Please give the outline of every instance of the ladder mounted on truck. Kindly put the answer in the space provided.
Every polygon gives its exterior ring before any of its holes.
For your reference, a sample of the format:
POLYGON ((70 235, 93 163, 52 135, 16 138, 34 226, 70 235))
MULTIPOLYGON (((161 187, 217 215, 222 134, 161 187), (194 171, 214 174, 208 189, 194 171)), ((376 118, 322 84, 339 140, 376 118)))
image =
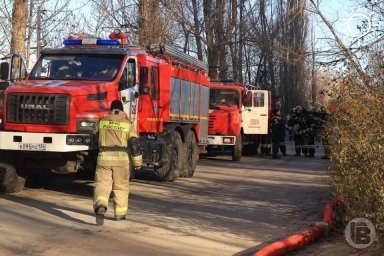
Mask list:
POLYGON ((158 54, 163 54, 163 55, 171 57, 171 60, 173 60, 176 62, 197 68, 202 70, 207 71, 208 69, 207 65, 203 62, 171 46, 159 44, 151 44, 148 48, 149 51, 158 54))
POLYGON ((244 88, 246 92, 247 91, 252 90, 257 90, 259 89, 258 86, 247 84, 239 82, 236 82, 232 79, 214 79, 210 81, 212 82, 210 83, 220 83, 225 86, 239 86, 244 88))

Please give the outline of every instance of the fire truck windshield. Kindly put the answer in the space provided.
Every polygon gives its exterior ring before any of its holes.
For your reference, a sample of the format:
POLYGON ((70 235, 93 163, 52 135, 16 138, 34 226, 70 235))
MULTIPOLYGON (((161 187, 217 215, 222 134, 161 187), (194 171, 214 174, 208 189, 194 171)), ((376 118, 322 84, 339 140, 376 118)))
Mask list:
POLYGON ((239 106, 239 92, 236 90, 213 89, 212 89, 210 91, 210 108, 219 105, 235 106, 239 106))
POLYGON ((123 56, 117 55, 92 55, 81 54, 77 55, 43 55, 36 64, 30 75, 30 80, 87 80, 110 81, 115 78, 122 64, 123 56))

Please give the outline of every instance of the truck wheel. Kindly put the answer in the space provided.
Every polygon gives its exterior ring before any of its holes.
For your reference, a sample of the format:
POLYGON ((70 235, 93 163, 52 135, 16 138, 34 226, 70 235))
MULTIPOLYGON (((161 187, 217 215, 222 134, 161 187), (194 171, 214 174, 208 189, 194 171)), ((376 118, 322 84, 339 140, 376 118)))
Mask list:
POLYGON ((10 193, 15 193, 20 191, 24 188, 25 182, 25 178, 17 175, 16 169, 13 165, 6 163, 0 163, 0 190, 1 192, 10 193))
POLYGON ((199 159, 199 151, 198 146, 196 141, 196 137, 193 131, 189 131, 186 139, 185 146, 183 152, 183 168, 180 173, 181 178, 182 177, 188 177, 188 178, 193 176, 196 168, 198 157, 199 159))
POLYGON ((154 171, 155 175, 159 181, 175 181, 179 177, 181 168, 182 168, 183 148, 182 141, 179 133, 175 131, 172 131, 169 140, 165 142, 167 143, 166 154, 168 159, 167 160, 162 167, 157 168, 156 167, 154 171))
POLYGON ((234 146, 232 150, 232 160, 235 161, 240 161, 242 153, 242 146, 243 148, 242 141, 242 137, 241 135, 237 137, 236 136, 236 141, 234 146))

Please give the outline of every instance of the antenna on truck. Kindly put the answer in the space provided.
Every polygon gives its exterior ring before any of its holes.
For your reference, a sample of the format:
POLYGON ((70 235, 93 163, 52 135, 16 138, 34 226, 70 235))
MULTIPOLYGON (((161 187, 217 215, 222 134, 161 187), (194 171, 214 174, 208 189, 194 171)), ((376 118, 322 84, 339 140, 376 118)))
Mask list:
POLYGON ((207 65, 203 62, 171 46, 159 44, 152 44, 148 47, 150 51, 160 54, 164 54, 169 56, 173 58, 182 63, 196 67, 200 69, 206 70, 208 69, 207 65))

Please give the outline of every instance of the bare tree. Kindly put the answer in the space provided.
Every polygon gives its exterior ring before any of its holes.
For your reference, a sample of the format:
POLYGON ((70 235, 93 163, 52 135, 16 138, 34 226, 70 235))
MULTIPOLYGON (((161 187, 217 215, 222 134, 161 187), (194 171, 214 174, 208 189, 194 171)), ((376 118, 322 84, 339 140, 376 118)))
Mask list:
POLYGON ((361 79, 365 86, 369 87, 371 82, 369 77, 365 73, 362 69, 359 62, 356 58, 343 42, 342 40, 336 32, 332 25, 329 21, 324 15, 320 9, 319 2, 315 3, 315 1, 314 0, 310 0, 310 2, 314 8, 315 13, 319 15, 321 19, 328 28, 334 37, 335 41, 344 57, 348 60, 348 65, 350 65, 358 74, 360 79, 361 79))
POLYGON ((15 52, 19 53, 24 56, 25 56, 25 38, 27 25, 28 9, 28 0, 15 0, 14 2, 12 16, 12 30, 10 50, 11 52, 15 52))

